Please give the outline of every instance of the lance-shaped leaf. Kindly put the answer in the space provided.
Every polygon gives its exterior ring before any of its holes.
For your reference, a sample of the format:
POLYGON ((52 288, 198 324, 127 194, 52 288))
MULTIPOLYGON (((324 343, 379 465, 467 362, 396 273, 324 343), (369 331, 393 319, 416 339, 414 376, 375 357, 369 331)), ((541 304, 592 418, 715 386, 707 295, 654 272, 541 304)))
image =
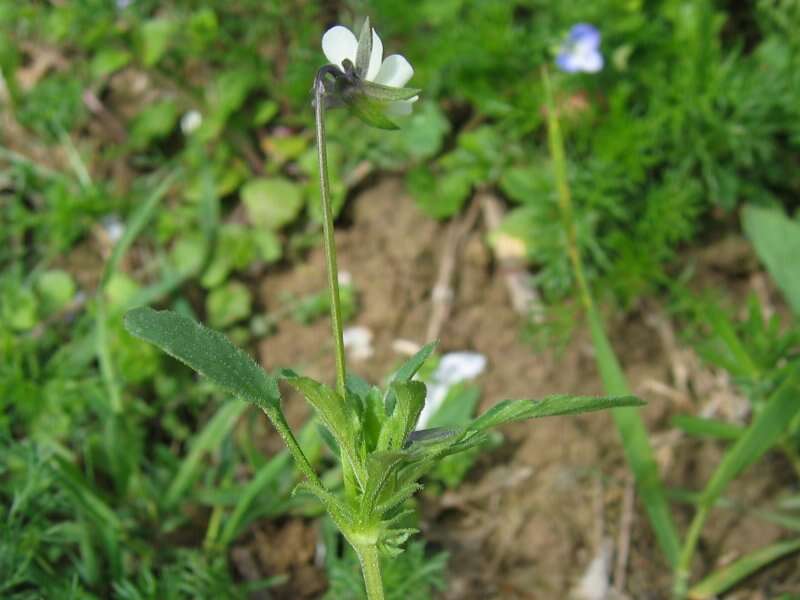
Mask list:
POLYGON ((563 395, 553 395, 540 400, 507 400, 499 403, 472 422, 468 429, 474 431, 480 431, 507 423, 521 420, 560 415, 568 415, 619 407, 641 406, 645 402, 633 396, 607 397, 594 397, 563 395))
MULTIPOLYGON (((404 363, 390 378, 390 383, 397 382, 408 381, 412 379, 436 348, 438 341, 428 343, 424 346, 415 354, 404 363)), ((391 414, 394 409, 395 397, 391 385, 387 387, 384 399, 384 404, 387 414, 391 414)))
POLYGON ((362 489, 365 485, 366 475, 362 454, 358 451, 356 442, 358 435, 355 426, 355 417, 352 410, 334 390, 307 377, 294 377, 286 377, 286 381, 302 394, 315 409, 321 421, 330 432, 341 450, 344 458, 348 460, 362 489))
POLYGON ((396 101, 409 100, 417 96, 421 93, 421 89, 402 87, 394 87, 376 83, 369 81, 362 81, 360 85, 365 95, 371 99, 381 102, 391 102, 396 101))
POLYGON ((343 501, 325 489, 320 486, 305 482, 297 484, 292 495, 302 492, 308 492, 314 495, 323 505, 330 516, 342 533, 346 536, 356 522, 355 515, 343 501))
POLYGON ((722 568, 693 587, 689 592, 688 597, 692 600, 707 600, 717 597, 744 579, 773 562, 793 553, 800 551, 800 539, 797 538, 780 542, 757 550, 744 556, 732 563, 722 568))
POLYGON ((384 452, 376 452, 369 455, 367 462, 367 483, 361 500, 362 518, 369 518, 375 510, 375 506, 388 483, 394 478, 398 466, 406 459, 402 453, 384 452))
POLYGON ((439 341, 435 341, 429 343, 424 346, 415 354, 404 363, 391 377, 391 382, 400 381, 408 381, 416 374, 435 349, 439 341))
POLYGON ((268 374, 246 353, 235 345, 221 333, 205 327, 188 317, 171 311, 156 311, 146 306, 129 311, 124 318, 125 327, 133 335, 151 343, 206 377, 231 394, 271 411, 279 410, 280 396, 276 380, 268 374))
POLYGON ((396 404, 392 414, 383 425, 377 446, 379 450, 397 450, 401 449, 407 437, 414 429, 425 402, 426 388, 424 383, 417 381, 397 381, 390 385, 396 399, 396 404))

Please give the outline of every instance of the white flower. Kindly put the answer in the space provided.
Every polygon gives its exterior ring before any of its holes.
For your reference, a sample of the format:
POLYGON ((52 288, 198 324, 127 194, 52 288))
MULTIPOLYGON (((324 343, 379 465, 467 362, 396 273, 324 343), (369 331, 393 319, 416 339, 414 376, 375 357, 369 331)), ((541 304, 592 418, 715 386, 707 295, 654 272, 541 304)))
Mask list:
POLYGON ((441 359, 427 386, 427 396, 424 407, 417 422, 417 430, 423 429, 442 405, 451 387, 463 381, 467 381, 476 378, 485 370, 487 361, 485 356, 479 353, 462 351, 445 354, 441 359))
POLYGON ((363 361, 368 359, 375 353, 372 345, 373 335, 372 331, 365 327, 361 326, 354 326, 348 328, 343 331, 343 345, 348 351, 352 359, 358 361, 363 361))
POLYGON ((180 122, 180 126, 183 134, 188 136, 198 128, 199 128, 203 120, 202 115, 196 110, 190 110, 183 115, 180 122))
MULTIPOLYGON (((410 80, 414 72, 412 67, 406 58, 398 54, 394 54, 383 59, 383 44, 373 27, 372 32, 372 46, 367 70, 364 80, 389 87, 402 88, 410 80)), ((322 48, 325 55, 330 62, 338 67, 344 72, 343 61, 348 60, 355 65, 358 46, 358 41, 354 33, 344 26, 337 25, 326 31, 322 39, 322 48)), ((387 114, 394 116, 402 116, 410 114, 412 110, 412 105, 419 97, 415 96, 411 99, 390 102, 386 108, 387 114)))

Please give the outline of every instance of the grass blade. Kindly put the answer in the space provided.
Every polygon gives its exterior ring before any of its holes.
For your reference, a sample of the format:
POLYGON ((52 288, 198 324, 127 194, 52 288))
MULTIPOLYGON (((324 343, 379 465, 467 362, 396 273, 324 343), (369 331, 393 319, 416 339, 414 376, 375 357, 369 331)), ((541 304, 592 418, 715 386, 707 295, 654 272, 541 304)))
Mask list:
MULTIPOLYGON (((606 393, 613 396, 627 396, 631 394, 629 386, 606 334, 602 320, 596 308, 584 272, 573 214, 571 195, 567 173, 565 151, 553 93, 547 69, 543 67, 542 76, 546 96, 547 112, 548 139, 561 218, 567 242, 566 250, 569 257, 582 302, 586 311, 596 355, 596 359, 606 393)), ((615 408, 611 412, 622 440, 625 456, 634 474, 638 490, 646 509, 657 540, 670 565, 676 565, 679 557, 680 545, 678 534, 670 513, 668 502, 645 426, 637 408, 615 408)))
MULTIPOLYGON (((670 512, 668 501, 645 425, 638 410, 634 408, 616 408, 611 411, 622 441, 624 452, 637 484, 637 488, 645 507, 659 545, 671 567, 677 564, 680 551, 680 540, 670 512)), ((587 314, 596 355, 597 364, 607 393, 615 395, 630 395, 630 389, 614 352, 607 337, 601 319, 592 304, 587 314)))
POLYGON ((213 451, 219 447, 224 439, 231 431, 246 408, 248 404, 240 403, 225 403, 216 413, 192 442, 190 451, 183 461, 164 498, 164 506, 168 509, 173 509, 184 496, 191 485, 200 475, 204 466, 201 462, 205 454, 213 451))
POLYGON ((709 600, 728 590, 742 580, 773 562, 790 554, 800 550, 800 537, 796 539, 780 542, 750 553, 731 564, 719 570, 696 585, 689 592, 689 597, 693 600, 709 600))

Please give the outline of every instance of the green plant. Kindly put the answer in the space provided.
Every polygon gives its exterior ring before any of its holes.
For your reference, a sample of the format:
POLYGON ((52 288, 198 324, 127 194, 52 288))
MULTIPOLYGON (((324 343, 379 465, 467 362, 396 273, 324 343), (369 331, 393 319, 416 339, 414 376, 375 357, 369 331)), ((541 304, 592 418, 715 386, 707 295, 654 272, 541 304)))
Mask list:
POLYGON ((316 496, 359 558, 368 599, 384 599, 380 555, 397 555, 415 529, 407 523, 406 501, 420 489, 419 479, 445 457, 483 444, 489 429, 512 421, 642 404, 630 395, 600 398, 552 395, 539 401, 506 400, 466 424, 415 432, 417 420, 425 402, 425 385, 412 379, 436 344, 428 344, 394 373, 384 391, 346 374, 331 201, 327 172, 324 115, 327 104, 344 103, 365 122, 383 128, 397 127, 385 111, 406 112, 403 104, 420 92, 399 87, 410 77, 410 65, 406 68, 401 57, 394 59, 397 70, 409 76, 386 77, 387 85, 373 82, 381 63, 380 44, 367 20, 356 43, 353 34, 341 27, 330 30, 322 40, 327 56, 336 63, 320 69, 314 82, 314 95, 325 252, 327 260, 332 328, 336 362, 336 389, 286 369, 270 376, 223 336, 178 313, 140 308, 127 313, 124 324, 131 333, 154 344, 212 380, 223 389, 260 407, 283 439, 298 469, 306 478, 299 488, 316 496), (301 393, 315 410, 340 461, 344 488, 342 496, 336 495, 323 484, 288 425, 282 411, 278 381, 284 381, 301 393))
MULTIPOLYGON (((758 550, 711 575, 690 588, 691 567, 702 531, 710 512, 718 503, 729 484, 771 449, 783 449, 796 465, 797 449, 787 443, 796 434, 800 412, 797 398, 800 393, 800 361, 793 349, 794 335, 781 336, 773 321, 769 326, 757 311, 751 310, 748 326, 749 344, 739 338, 732 324, 721 312, 705 305, 702 318, 711 322, 718 343, 712 354, 751 394, 755 411, 750 424, 744 428, 727 427, 697 419, 682 419, 683 426, 696 432, 721 437, 732 442, 703 490, 694 500, 695 512, 687 532, 680 538, 670 513, 668 502, 643 422, 635 412, 615 409, 614 416, 626 453, 658 542, 673 571, 673 597, 679 600, 686 598, 710 598, 726 590, 770 562, 800 549, 800 540, 791 540, 758 550)), ((585 275, 576 232, 558 114, 547 71, 542 72, 547 95, 549 143, 555 184, 559 192, 559 205, 566 246, 583 306, 587 315, 599 369, 608 393, 625 393, 630 388, 606 334, 602 319, 596 307, 585 275)), ((779 282, 791 292, 791 267, 782 262, 786 246, 798 243, 798 229, 780 216, 749 208, 745 213, 746 226, 764 260, 779 282), (775 229, 783 233, 782 244, 774 244, 775 229)))

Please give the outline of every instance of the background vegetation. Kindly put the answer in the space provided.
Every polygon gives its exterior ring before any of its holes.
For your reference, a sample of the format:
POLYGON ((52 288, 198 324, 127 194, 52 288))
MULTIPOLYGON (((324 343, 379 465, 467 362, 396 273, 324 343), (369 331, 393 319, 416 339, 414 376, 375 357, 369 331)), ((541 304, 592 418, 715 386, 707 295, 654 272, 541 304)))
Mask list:
MULTIPOLYGON (((260 280, 300 264, 321 237, 309 92, 314 73, 324 60, 318 44, 324 29, 338 22, 353 26, 368 13, 390 52, 402 52, 416 68, 412 84, 425 90, 414 114, 395 135, 369 130, 345 113, 332 114, 328 132, 333 189, 339 211, 370 178, 389 172, 401 174, 417 205, 433 220, 459 216, 476 189, 491 189, 502 196, 508 213, 498 231, 520 241, 531 276, 561 334, 580 323, 548 153, 541 67, 550 66, 570 26, 590 22, 602 32, 605 67, 598 75, 553 73, 581 247, 590 283, 604 304, 634 313, 649 298, 660 297, 706 361, 728 372, 758 416, 776 390, 797 391, 800 229, 796 216, 800 188, 800 4, 793 0, 761 0, 749 3, 700 0, 557 2, 546 0, 423 0, 414 9, 393 0, 334 2, 251 0, 92 0, 0 3, 0 448, 0 596, 12 598, 235 598, 280 583, 280 576, 247 582, 231 568, 230 550, 254 522, 291 515, 318 516, 313 502, 289 494, 295 482, 286 454, 268 455, 260 450, 266 427, 256 415, 122 330, 121 314, 139 304, 171 306, 225 331, 242 346, 267 337, 284 318, 309 322, 326 314, 325 296, 285 297, 282 310, 265 315, 253 291, 260 280), (699 296, 692 288, 692 253, 725 236, 746 235, 783 296, 782 318, 765 319, 757 299, 742 313, 721 288, 699 296)), ((395 586, 397 597, 426 597, 443 584, 444 557, 418 543, 386 578, 401 583, 417 572, 414 589, 395 586)), ((360 586, 351 560, 330 531, 324 537, 330 597, 350 598, 360 586)), ((676 427, 727 443, 739 439, 746 424, 714 423, 687 416, 676 427)), ((800 424, 795 413, 766 444, 799 466, 800 424)), ((306 428, 303 442, 322 465, 327 461, 315 427, 306 428)), ((455 464, 432 487, 459 481, 469 465, 455 464)), ((357 315, 357 290, 345 285, 346 313, 357 315)), ((770 512, 791 528, 786 512, 770 512)), ((522 319, 520 329, 544 330, 522 319)))

